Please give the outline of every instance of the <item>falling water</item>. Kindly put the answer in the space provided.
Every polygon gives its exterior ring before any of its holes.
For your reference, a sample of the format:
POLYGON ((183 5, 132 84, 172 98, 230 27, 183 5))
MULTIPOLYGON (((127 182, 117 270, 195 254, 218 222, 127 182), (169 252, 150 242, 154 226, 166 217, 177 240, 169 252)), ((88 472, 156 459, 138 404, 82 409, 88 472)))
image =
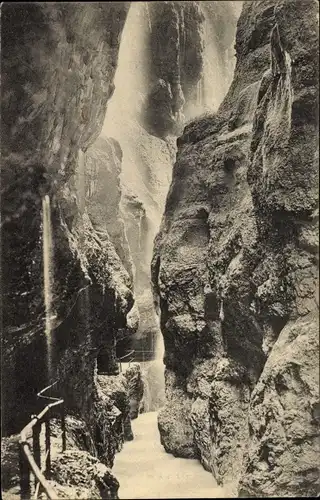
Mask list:
POLYGON ((144 382, 144 411, 157 411, 165 404, 165 383, 164 374, 165 368, 163 360, 164 354, 164 346, 163 337, 161 333, 158 316, 155 320, 158 326, 158 332, 156 337, 155 350, 155 360, 143 364, 142 370, 144 382))
POLYGON ((241 1, 229 2, 219 7, 216 4, 221 2, 200 2, 203 15, 204 13, 203 36, 203 74, 197 85, 196 102, 190 102, 185 108, 184 113, 188 119, 192 119, 206 112, 216 112, 225 96, 232 81, 235 64, 235 52, 233 48, 234 43, 230 43, 230 47, 224 50, 223 45, 219 43, 219 36, 216 35, 221 29, 219 17, 215 17, 215 9, 221 13, 222 17, 225 21, 229 18, 230 22, 226 23, 225 30, 228 34, 230 38, 235 34, 235 23, 240 14, 242 3, 241 1))
POLYGON ((164 344, 163 337, 159 327, 159 333, 157 336, 156 340, 155 353, 155 357, 156 361, 161 361, 163 364, 164 350, 164 344))
POLYGON ((200 79, 197 84, 197 104, 199 108, 202 108, 204 104, 204 94, 203 96, 204 91, 203 78, 200 78, 200 79))
MULTIPOLYGON (((138 223, 136 238, 144 261, 150 263, 152 258, 154 237, 158 232, 171 177, 172 159, 166 142, 148 133, 141 124, 140 115, 150 88, 148 72, 148 42, 151 25, 148 2, 131 3, 122 35, 118 60, 118 65, 114 80, 115 86, 115 91, 108 104, 102 135, 117 139, 122 149, 121 186, 124 193, 133 193, 142 204, 145 211, 138 223)), ((136 302, 138 309, 140 304, 144 305, 147 301, 150 305, 150 315, 154 314, 151 287, 146 286, 146 277, 137 274, 135 278, 136 302)), ((163 340, 159 329, 155 355, 157 360, 162 360, 163 354, 158 344, 163 340)), ((140 326, 142 333, 145 327, 141 320, 140 326)), ((158 374, 163 377, 163 371, 158 374)))
POLYGON ((52 310, 52 237, 51 216, 50 199, 47 194, 42 200, 42 209, 43 253, 44 296, 45 306, 45 332, 47 348, 47 362, 48 376, 50 379, 52 372, 52 327, 51 323, 53 315, 52 310))
MULTIPOLYGON (((123 193, 127 193, 129 197, 133 195, 141 202, 144 209, 147 228, 142 226, 142 221, 138 224, 136 237, 141 249, 140 253, 145 262, 151 263, 153 248, 153 240, 159 229, 171 178, 174 146, 169 148, 168 142, 151 135, 144 129, 141 118, 151 83, 148 72, 150 24, 150 16, 148 2, 131 3, 122 35, 115 78, 115 91, 108 104, 105 121, 103 127, 102 136, 115 138, 119 143, 123 152, 120 180, 123 193)), ((207 7, 204 43, 204 74, 199 82, 194 102, 187 105, 185 116, 189 118, 200 115, 207 109, 215 109, 221 102, 227 90, 233 71, 234 54, 219 54, 220 48, 215 30, 219 21, 212 21, 209 7, 207 7), (232 59, 231 70, 228 66, 229 59, 232 59)), ((163 361, 164 347, 158 319, 156 319, 158 334, 156 338, 155 360, 150 363, 145 363, 146 377, 149 381, 149 393, 152 400, 158 400, 156 393, 164 389, 164 368, 163 361)), ((150 314, 152 314, 153 304, 151 288, 146 285, 145 271, 139 262, 135 262, 137 270, 142 269, 141 273, 137 272, 134 279, 137 308, 143 310, 146 303, 150 303, 150 314)), ((146 326, 141 319, 137 340, 145 334, 146 326)), ((182 48, 186 43, 182 38, 182 48)), ((181 29, 184 36, 186 29, 181 29)), ((234 22, 232 26, 228 29, 233 30, 234 22)), ((229 13, 231 17, 233 7, 229 13)))

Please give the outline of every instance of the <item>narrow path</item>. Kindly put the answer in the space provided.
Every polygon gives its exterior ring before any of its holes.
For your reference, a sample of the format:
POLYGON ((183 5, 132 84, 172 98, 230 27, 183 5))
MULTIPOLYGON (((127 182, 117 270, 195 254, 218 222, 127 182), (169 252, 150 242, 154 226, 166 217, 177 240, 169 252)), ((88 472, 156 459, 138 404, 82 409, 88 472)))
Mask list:
POLYGON ((225 491, 217 485, 212 475, 204 470, 198 460, 176 458, 166 453, 160 442, 157 421, 157 412, 149 412, 141 415, 132 422, 133 432, 135 437, 133 441, 125 443, 122 451, 116 455, 113 471, 120 483, 119 498, 123 500, 130 499, 155 499, 178 498, 227 498, 225 491))

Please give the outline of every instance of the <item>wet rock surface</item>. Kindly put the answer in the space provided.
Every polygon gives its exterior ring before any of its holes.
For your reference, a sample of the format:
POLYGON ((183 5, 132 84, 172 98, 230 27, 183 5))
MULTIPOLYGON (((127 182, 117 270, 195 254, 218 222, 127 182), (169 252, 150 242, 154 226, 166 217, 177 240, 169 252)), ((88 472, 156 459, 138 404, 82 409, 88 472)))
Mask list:
POLYGON ((165 397, 164 370, 163 358, 159 356, 158 358, 149 362, 145 362, 142 366, 143 396, 140 412, 150 412, 157 411, 164 405, 165 397))
POLYGON ((35 393, 46 385, 50 376, 60 379, 60 386, 68 406, 86 414, 90 407, 95 359, 102 344, 113 344, 117 326, 125 327, 127 314, 133 305, 131 280, 110 238, 100 238, 78 189, 77 176, 81 167, 83 153, 95 140, 100 133, 108 101, 113 91, 113 84, 121 33, 129 5, 124 2, 107 4, 81 5, 76 9, 68 5, 30 3, 26 5, 5 4, 2 9, 2 126, 3 130, 2 153, 2 206, 3 220, 2 229, 3 289, 4 367, 6 378, 3 394, 5 432, 13 432, 24 425, 35 408, 35 393), (48 376, 48 356, 45 335, 45 312, 43 296, 42 227, 42 199, 47 194, 50 198, 53 251, 52 274, 52 359, 55 373, 48 376))
POLYGON ((156 2, 151 3, 147 6, 150 25, 150 54, 149 61, 150 83, 151 89, 146 100, 144 118, 147 129, 161 138, 171 132, 175 135, 179 135, 182 131, 184 120, 189 119, 197 113, 197 106, 202 104, 199 90, 202 84, 205 64, 211 64, 210 58, 215 57, 212 70, 218 72, 222 69, 224 74, 215 79, 215 92, 223 98, 225 90, 225 80, 232 57, 231 53, 238 9, 237 2, 223 2, 219 1, 205 2, 190 1, 186 3, 177 1, 169 2, 156 2), (204 39, 207 34, 205 41, 209 46, 208 57, 205 52, 204 39))
POLYGON ((131 428, 129 392, 127 388, 127 379, 121 374, 118 376, 104 376, 102 375, 98 376, 98 380, 103 396, 110 400, 114 408, 114 416, 111 421, 111 426, 114 428, 118 435, 118 440, 117 451, 121 450, 124 440, 129 440, 133 439, 133 436, 131 428))
POLYGON ((197 83, 201 76, 203 65, 203 42, 202 38, 204 17, 198 2, 189 2, 185 5, 181 2, 154 2, 148 6, 150 21, 150 72, 153 79, 157 79, 152 88, 148 97, 146 109, 146 125, 160 137, 165 136, 168 132, 177 133, 182 124, 180 119, 184 105, 189 97, 188 92, 196 92, 197 83))
POLYGON ((165 378, 166 386, 166 403, 163 409, 159 412, 158 421, 158 426, 160 434, 160 440, 166 451, 178 457, 189 458, 197 458, 196 448, 193 439, 193 429, 189 418, 191 410, 192 400, 186 396, 185 392, 179 385, 179 381, 174 373, 167 370, 165 378))
POLYGON ((142 371, 141 366, 137 363, 135 363, 130 366, 126 368, 123 374, 127 382, 127 392, 129 400, 130 410, 130 419, 132 420, 138 417, 141 409, 142 400, 144 395, 144 384, 142 376, 142 371))
MULTIPOLYGON (((133 439, 129 412, 130 410, 128 384, 131 380, 132 373, 127 373, 128 381, 124 375, 114 376, 97 376, 95 383, 94 407, 94 420, 88 424, 88 421, 73 415, 66 415, 66 451, 62 452, 62 442, 61 419, 54 416, 50 421, 51 461, 51 470, 50 483, 59 498, 81 498, 85 499, 98 498, 118 499, 119 483, 111 471, 116 453, 120 452, 124 442, 133 439)), ((15 498, 20 498, 19 443, 20 435, 15 435, 2 438, 2 448, 1 463, 2 481, 1 485, 3 497, 8 500, 15 498)), ((44 426, 42 426, 42 432, 40 436, 41 459, 43 466, 46 450, 45 443, 44 426)), ((32 449, 32 433, 28 432, 27 439, 32 449)), ((34 483, 31 479, 31 493, 34 494, 34 483)))
MULTIPOLYGON (((110 239, 120 259, 131 278, 133 279, 132 260, 126 234, 120 206, 122 192, 120 180, 122 161, 123 154, 120 145, 115 139, 99 137, 85 153, 84 158, 83 180, 85 192, 85 205, 87 206, 88 214, 95 230, 101 239, 105 238, 110 239)), ((79 172, 78 181, 80 190, 82 184, 81 174, 79 172)))
POLYGON ((318 354, 318 330, 317 325, 318 317, 313 312, 296 321, 286 325, 272 350, 259 381, 251 395, 249 415, 249 447, 245 456, 245 471, 240 484, 240 496, 250 496, 260 490, 269 496, 273 496, 284 490, 287 495, 294 496, 298 490, 316 496, 319 490, 319 472, 316 457, 319 453, 319 416, 316 410, 319 404, 318 383, 319 376, 315 358, 318 354))
POLYGON ((204 467, 212 471, 219 484, 230 484, 235 494, 254 496, 290 495, 313 496, 319 488, 319 470, 316 466, 319 440, 319 424, 313 415, 317 399, 314 381, 318 379, 318 344, 314 333, 318 327, 316 213, 317 145, 317 45, 316 4, 270 0, 266 2, 245 2, 238 23, 236 40, 237 60, 233 82, 217 113, 189 123, 178 141, 178 152, 161 228, 156 240, 152 268, 155 299, 161 310, 161 324, 165 345, 166 382, 167 402, 159 416, 161 439, 167 451, 180 456, 199 456, 204 467))
POLYGON ((63 453, 53 461, 52 468, 52 485, 57 493, 59 498, 67 498, 72 499, 76 498, 89 499, 118 499, 117 491, 120 485, 109 469, 105 466, 96 458, 84 451, 71 450, 63 453))
MULTIPOLYGON (((73 482, 66 498, 116 498, 117 482, 107 470, 124 439, 123 426, 130 437, 129 407, 116 408, 116 379, 113 394, 105 394, 96 377, 96 369, 112 375, 119 373, 114 350, 117 337, 133 333, 137 327, 137 319, 132 312, 133 302, 132 265, 119 208, 121 193, 119 182, 122 152, 116 140, 99 140, 108 101, 112 95, 121 34, 129 6, 127 2, 113 2, 106 4, 79 5, 32 3, 3 5, 1 14, 2 36, 2 93, 1 116, 3 134, 2 147, 2 246, 3 360, 5 378, 3 386, 3 435, 18 433, 47 403, 37 399, 36 393, 51 382, 59 381, 49 394, 64 397, 67 419, 74 419, 68 446, 69 457, 63 456, 56 468, 58 484, 66 486, 70 474, 82 484, 77 491, 73 482), (43 202, 45 195, 49 213, 49 230, 53 244, 49 262, 50 290, 50 315, 46 315, 44 291, 44 264, 43 257, 44 235, 43 202), (49 317, 50 333, 45 329, 49 317)), ((16 477, 16 471, 8 468, 7 495, 14 486, 9 482, 16 477)), ((16 448, 10 456, 18 464, 18 453, 16 448)), ((126 396, 124 385, 120 391, 124 400, 126 396)))

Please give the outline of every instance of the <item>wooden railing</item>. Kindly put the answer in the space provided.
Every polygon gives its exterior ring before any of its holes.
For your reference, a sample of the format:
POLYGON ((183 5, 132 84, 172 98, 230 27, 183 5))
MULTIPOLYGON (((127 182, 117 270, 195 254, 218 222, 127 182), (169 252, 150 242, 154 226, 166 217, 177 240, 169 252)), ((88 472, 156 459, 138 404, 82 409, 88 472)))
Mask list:
POLYGON ((149 360, 147 355, 150 354, 154 354, 154 351, 150 350, 131 350, 131 351, 124 355, 125 356, 119 357, 117 359, 118 363, 120 372, 122 372, 122 362, 125 362, 129 364, 129 367, 131 363, 135 361, 136 357, 135 355, 138 354, 142 354, 143 355, 138 357, 142 357, 142 361, 137 361, 138 363, 141 362, 145 362, 149 360))
POLYGON ((125 360, 127 361, 123 361, 129 363, 129 367, 132 361, 133 363, 134 359, 134 356, 132 355, 136 352, 133 350, 130 351, 130 352, 121 357, 117 358, 119 366, 120 374, 122 371, 122 361, 125 360), (127 359, 128 358, 130 359, 127 359))
POLYGON ((57 382, 38 392, 37 397, 52 401, 37 415, 33 415, 31 421, 25 426, 20 435, 19 461, 20 469, 20 494, 22 500, 29 500, 33 498, 37 499, 40 493, 44 493, 49 500, 57 499, 57 495, 48 481, 51 477, 51 446, 50 419, 52 415, 52 408, 59 407, 61 420, 62 442, 62 451, 66 451, 66 438, 65 417, 64 400, 57 398, 44 395, 46 391, 54 386, 57 382), (41 466, 41 455, 40 436, 43 423, 45 426, 45 457, 43 466, 41 466), (31 498, 30 472, 32 473, 35 481, 35 493, 31 498), (27 439, 32 432, 32 447, 27 439))
POLYGON ((154 351, 152 350, 147 350, 141 349, 139 350, 135 350, 135 354, 138 354, 140 358, 141 356, 143 360, 138 362, 143 362, 152 361, 148 355, 149 354, 153 354, 154 356, 154 351), (142 356, 139 355, 143 354, 142 355, 142 356))
MULTIPOLYGON (((52 408, 59 407, 61 425, 62 451, 66 451, 66 436, 65 415, 64 400, 59 398, 48 396, 43 394, 57 384, 56 382, 41 390, 36 396, 51 402, 37 415, 33 415, 31 420, 23 429, 20 434, 19 449, 20 485, 20 494, 22 500, 37 499, 40 493, 44 493, 49 500, 57 499, 57 495, 49 482, 51 475, 51 441, 50 420, 52 416, 52 408), (43 423, 45 427, 45 452, 44 463, 42 464, 40 437, 43 423), (35 483, 34 484, 35 492, 32 497, 31 490, 30 474, 33 474, 35 483), (30 445, 30 435, 31 433, 32 445, 30 445)), ((153 353, 153 351, 141 350, 132 350, 118 359, 120 371, 122 373, 122 362, 126 361, 130 365, 135 359, 135 353, 142 353, 143 361, 145 361, 145 354, 153 353)))

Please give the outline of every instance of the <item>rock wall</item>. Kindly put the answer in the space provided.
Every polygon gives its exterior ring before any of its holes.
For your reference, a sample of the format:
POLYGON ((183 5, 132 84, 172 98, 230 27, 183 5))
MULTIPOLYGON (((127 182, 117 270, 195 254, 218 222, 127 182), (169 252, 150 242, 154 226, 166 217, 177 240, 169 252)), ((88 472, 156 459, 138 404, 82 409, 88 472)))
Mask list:
MULTIPOLYGON (((121 207, 134 266, 134 280, 136 303, 140 317, 140 323, 133 347, 137 349, 151 349, 152 341, 159 333, 159 327, 153 310, 150 286, 150 266, 154 238, 159 228, 176 152, 175 140, 183 122, 193 114, 203 112, 205 107, 197 105, 198 84, 204 73, 204 56, 211 69, 212 75, 205 73, 216 90, 223 78, 219 76, 233 58, 232 48, 236 22, 236 16, 233 2, 162 2, 141 2, 131 5, 122 38, 119 56, 119 64, 116 76, 116 89, 110 101, 103 130, 104 137, 114 137, 119 143, 123 152, 121 179, 122 191, 121 207), (220 59, 211 57, 212 50, 206 51, 206 44, 215 46, 219 45, 223 53, 220 59), (204 27, 210 22, 210 28, 205 38, 204 27)), ((224 93, 219 86, 219 103, 224 93)), ((131 348, 124 342, 124 350, 131 348)))
POLYGON ((221 1, 201 2, 195 1, 185 2, 175 1, 169 2, 158 1, 147 4, 150 32, 148 68, 149 68, 150 88, 146 102, 144 115, 146 128, 160 137, 166 136, 170 132, 176 135, 180 134, 185 121, 204 112, 207 106, 211 109, 216 105, 220 103, 225 94, 225 90, 229 83, 228 78, 232 76, 233 66, 233 41, 237 19, 242 2, 221 1), (214 86, 215 92, 209 91, 214 86))
MULTIPOLYGON (((142 348, 141 342, 145 342, 145 350, 151 349, 150 339, 159 332, 153 308, 153 302, 150 284, 150 264, 152 256, 153 239, 159 227, 166 194, 170 178, 175 146, 170 138, 162 139, 146 131, 141 115, 150 86, 147 55, 150 38, 147 10, 148 5, 145 1, 131 4, 123 34, 119 55, 119 61, 115 81, 116 88, 108 106, 108 110, 102 132, 102 138, 114 137, 122 149, 122 164, 120 177, 121 195, 121 215, 123 219, 133 264, 134 284, 136 303, 140 318, 139 329, 135 337, 137 341, 132 347, 138 349, 142 348)), ((128 338, 118 345, 119 353, 123 354, 132 348, 128 338)))
POLYGON ((203 68, 203 24, 204 17, 198 2, 153 2, 148 7, 150 22, 150 70, 151 78, 155 81, 148 96, 145 119, 148 125, 155 133, 161 137, 169 131, 178 133, 183 121, 181 116, 185 102, 189 99, 194 100, 198 82, 203 68))
MULTIPOLYGON (((6 4, 2 6, 2 203, 2 239, 3 370, 5 374, 3 386, 3 433, 18 432, 38 408, 36 393, 50 382, 59 379, 58 393, 65 398, 67 411, 78 415, 85 420, 95 441, 94 429, 104 432, 107 423, 100 424, 96 414, 98 406, 105 403, 95 382, 96 361, 101 348, 105 349, 104 368, 109 373, 118 371, 114 356, 116 335, 129 329, 127 317, 133 306, 133 297, 130 261, 119 216, 119 165, 121 152, 114 141, 94 143, 101 131, 108 101, 114 90, 113 80, 116 68, 121 35, 129 5, 126 1, 77 5, 52 3, 6 4), (45 195, 49 195, 53 249, 51 283, 52 287, 51 346, 45 335, 45 309, 43 287, 44 277, 42 253, 43 241, 42 202, 45 195), (98 155, 110 180, 109 193, 96 183, 96 168, 100 169, 98 155), (84 168, 92 173, 89 184, 83 183, 84 168), (115 195, 104 205, 113 185, 115 195), (53 369, 48 373, 49 357, 53 369)), ((111 450, 108 460, 113 459, 111 450)))
POLYGON ((219 484, 229 485, 235 494, 242 496, 312 496, 318 494, 320 469, 316 466, 319 446, 318 356, 317 237, 317 179, 318 41, 317 4, 311 0, 305 1, 269 0, 244 3, 238 23, 236 39, 237 62, 231 87, 217 113, 206 116, 189 124, 177 142, 178 152, 161 228, 155 243, 152 271, 155 299, 161 311, 161 327, 165 344, 166 386, 166 405, 159 415, 159 427, 162 443, 167 451, 179 456, 199 458, 205 468, 213 473, 219 484))
MULTIPOLYGON (((121 197, 122 193, 120 179, 122 158, 123 154, 120 145, 115 139, 99 137, 87 151, 84 157, 83 173, 82 177, 85 191, 83 199, 94 228, 101 239, 106 238, 110 239, 119 257, 131 279, 133 278, 132 260, 126 234, 125 227, 120 208, 121 197)), ((81 189, 82 182, 79 174, 79 189, 81 189)))
MULTIPOLYGON (((61 454, 61 428, 59 420, 51 419, 51 478, 49 482, 59 497, 72 499, 77 498, 110 498, 117 499, 119 484, 110 469, 88 451, 91 444, 85 422, 74 417, 68 416, 66 422, 67 451, 61 454)), ((1 481, 1 491, 3 500, 19 500, 20 496, 20 485, 19 462, 17 458, 19 451, 19 436, 11 436, 2 440, 1 481)), ((42 453, 45 453, 44 440, 41 444, 42 453)), ((35 489, 32 483, 30 494, 34 495, 35 489)))
MULTIPOLYGON (((99 375, 95 370, 94 385, 94 399, 93 410, 94 418, 91 422, 78 415, 66 414, 66 451, 62 452, 61 420, 60 416, 54 416, 50 421, 51 451, 51 472, 50 483, 60 498, 107 498, 118 499, 119 483, 111 471, 114 464, 115 454, 122 449, 124 442, 134 439, 131 427, 131 419, 137 417, 137 410, 141 404, 143 396, 143 386, 140 365, 134 364, 122 374, 114 376, 99 375)), ((19 445, 20 435, 12 435, 1 439, 2 450, 1 459, 1 491, 4 499, 11 500, 20 499, 19 445)), ((44 431, 40 437, 41 456, 45 457, 45 444, 44 431)), ((32 448, 31 432, 26 437, 32 448)), ((31 495, 35 490, 31 484, 31 495)))

